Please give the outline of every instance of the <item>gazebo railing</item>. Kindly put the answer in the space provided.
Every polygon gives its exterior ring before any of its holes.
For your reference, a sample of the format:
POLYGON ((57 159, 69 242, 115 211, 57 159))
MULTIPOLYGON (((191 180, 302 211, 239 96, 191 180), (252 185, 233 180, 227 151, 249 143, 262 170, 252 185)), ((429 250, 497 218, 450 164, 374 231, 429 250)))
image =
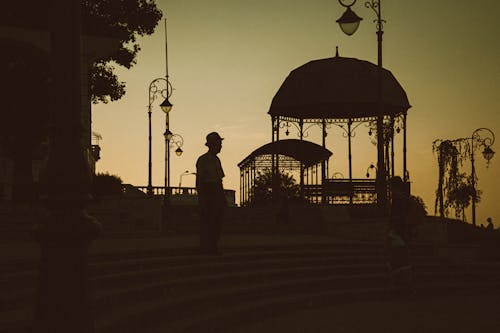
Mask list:
POLYGON ((327 179, 325 184, 304 185, 304 196, 309 202, 314 203, 337 204, 347 204, 352 202, 354 204, 361 204, 376 203, 376 191, 375 180, 371 179, 352 179, 352 181, 348 179, 336 179, 327 179))

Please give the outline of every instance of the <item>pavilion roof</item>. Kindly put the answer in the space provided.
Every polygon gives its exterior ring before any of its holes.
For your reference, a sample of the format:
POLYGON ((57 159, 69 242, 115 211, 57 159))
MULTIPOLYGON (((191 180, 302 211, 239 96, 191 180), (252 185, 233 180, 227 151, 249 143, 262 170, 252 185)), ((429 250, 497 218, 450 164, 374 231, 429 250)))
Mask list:
MULTIPOLYGON (((375 64, 359 59, 336 56, 336 57, 311 61, 291 71, 279 89, 273 99, 268 113, 272 116, 280 116, 297 119, 360 119, 376 116, 378 111, 378 68, 375 64)), ((383 68, 382 77, 383 98, 382 96, 384 115, 397 115, 407 111, 410 107, 406 93, 400 84, 389 70, 383 68)))
POLYGON ((331 151, 317 144, 308 141, 304 141, 293 139, 288 139, 269 143, 262 146, 256 149, 238 164, 239 168, 243 167, 253 160, 261 156, 271 155, 275 154, 290 157, 297 161, 299 161, 303 163, 305 167, 308 167, 328 159, 332 155, 331 151))

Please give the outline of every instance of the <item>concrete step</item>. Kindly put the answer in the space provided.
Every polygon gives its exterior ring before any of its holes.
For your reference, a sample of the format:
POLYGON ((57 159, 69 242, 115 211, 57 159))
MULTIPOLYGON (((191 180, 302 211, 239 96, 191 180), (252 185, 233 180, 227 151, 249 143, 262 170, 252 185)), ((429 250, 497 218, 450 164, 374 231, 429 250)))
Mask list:
MULTIPOLYGON (((210 311, 187 320, 171 322, 150 329, 149 332, 154 333, 175 332, 207 333, 212 332, 235 332, 235 327, 242 326, 246 323, 254 323, 269 318, 287 313, 331 306, 335 304, 368 300, 374 300, 395 299, 398 290, 392 288, 382 289, 378 288, 366 288, 368 289, 331 291, 316 293, 308 293, 284 296, 266 300, 247 303, 228 309, 221 309, 210 311)), ((500 284, 498 283, 472 288, 468 285, 460 284, 451 284, 444 287, 431 285, 421 286, 413 298, 417 299, 438 297, 451 294, 474 292, 500 292, 500 284)), ((136 332, 129 329, 129 333, 136 332)), ((108 329, 107 333, 114 332, 108 329)))
MULTIPOLYGON (((133 274, 150 270, 170 267, 180 273, 180 269, 187 270, 194 274, 199 270, 217 267, 224 265, 229 268, 233 267, 237 269, 242 266, 263 265, 275 266, 279 267, 310 262, 321 263, 329 265, 383 261, 385 255, 377 248, 373 249, 356 249, 321 248, 317 249, 274 249, 261 251, 231 252, 222 256, 210 257, 199 255, 192 255, 166 256, 125 259, 117 259, 108 258, 92 263, 89 268, 91 275, 109 275, 120 272, 133 274)), ((11 272, 5 271, 0 279, 0 289, 9 288, 31 283, 36 279, 37 271, 33 269, 11 272)), ((433 259, 423 256, 412 258, 415 263, 432 261, 433 259)), ((17 268, 26 269, 18 264, 17 268)))
MULTIPOLYGON (((197 256, 158 258, 129 259, 116 265, 108 261, 98 263, 94 272, 94 278, 97 294, 101 299, 98 303, 104 309, 108 306, 116 306, 121 310, 126 303, 150 302, 174 288, 182 296, 216 284, 243 287, 249 284, 266 281, 267 285, 297 277, 294 272, 301 276, 304 283, 310 279, 319 275, 339 275, 336 269, 345 270, 345 274, 352 273, 351 269, 370 272, 373 268, 385 275, 381 260, 379 265, 373 265, 373 256, 362 257, 343 253, 339 256, 337 251, 312 255, 314 251, 298 251, 306 256, 298 256, 296 249, 289 250, 269 251, 277 255, 277 259, 267 253, 235 253, 218 257, 197 256), (162 283, 145 285, 148 274, 161 281, 165 273, 173 280, 162 283), (105 268, 112 265, 111 274, 104 274, 97 267, 105 268), (106 296, 101 291, 108 289, 115 284, 114 290, 106 296), (346 261, 351 263, 351 267, 341 267, 346 261), (159 264, 164 265, 162 269, 152 268, 159 264), (310 267, 299 267, 309 262, 310 267)), ((500 265, 473 264, 463 265, 443 264, 439 262, 425 263, 426 258, 422 258, 422 264, 416 266, 418 281, 423 277, 425 282, 435 282, 445 285, 462 277, 466 277, 468 283, 497 279, 500 265), (419 272, 438 272, 439 274, 420 275, 419 272)), ((29 320, 30 308, 27 304, 33 302, 33 290, 25 291, 24 297, 12 296, 14 303, 17 298, 19 305, 29 309, 24 319, 29 320)))
POLYGON ((162 322, 168 322, 190 318, 198 315, 211 308, 232 307, 244 303, 285 295, 291 295, 298 292, 317 292, 331 290, 347 289, 347 285, 358 287, 368 284, 377 285, 386 280, 385 275, 374 274, 344 277, 331 276, 325 277, 299 278, 290 278, 272 283, 264 282, 213 289, 208 285, 204 289, 174 298, 168 297, 149 302, 135 302, 126 308, 114 309, 106 313, 102 312, 97 320, 97 327, 103 327, 102 332, 119 332, 123 329, 126 333, 131 328, 143 327, 147 330, 146 323, 158 325, 158 319, 162 322))
MULTIPOLYGON (((96 307, 104 326, 118 324, 130 312, 146 310, 143 314, 148 318, 150 310, 156 313, 162 309, 168 312, 180 311, 173 319, 191 314, 189 308, 194 309, 199 302, 201 312, 211 304, 225 303, 226 298, 239 299, 247 303, 258 302, 303 293, 318 293, 344 289, 354 291, 369 288, 386 288, 388 278, 385 266, 384 247, 377 243, 346 243, 291 245, 283 247, 268 246, 241 248, 230 248, 221 256, 208 256, 196 254, 195 248, 155 250, 123 253, 111 253, 91 257, 90 269, 96 297, 96 307), (207 293, 207 286, 213 289, 207 293)), ((432 258, 429 244, 418 244, 413 252, 417 254, 414 258, 417 284, 433 284, 444 286, 457 281, 463 281, 473 286, 489 283, 500 278, 500 265, 488 265, 479 263, 461 264, 451 264, 432 258)), ((34 285, 37 273, 32 262, 11 262, 0 276, 0 288, 3 302, 11 304, 1 312, 0 333, 4 327, 19 327, 20 323, 30 320, 33 306, 34 285)), ((237 306, 229 302, 228 308, 237 306)))
MULTIPOLYGON (((354 297, 366 289, 374 290, 380 293, 387 292, 387 275, 351 276, 345 278, 331 277, 291 280, 275 284, 257 284, 240 288, 227 288, 219 292, 211 290, 195 294, 177 301, 171 299, 167 297, 162 301, 143 303, 136 303, 130 308, 123 308, 118 312, 105 314, 97 320, 98 326, 98 332, 140 332, 149 331, 153 327, 158 326, 182 324, 204 316, 214 311, 219 312, 230 311, 238 306, 259 303, 264 303, 277 298, 289 299, 301 295, 322 295, 334 292, 343 293, 348 293, 354 297)), ((455 282, 438 284, 436 288, 447 288, 455 282)), ((472 286, 468 283, 462 283, 460 288, 466 288, 472 286)), ((169 332, 178 332, 174 329, 168 329, 169 332)), ((179 330, 179 332, 188 332, 188 330, 179 330)))

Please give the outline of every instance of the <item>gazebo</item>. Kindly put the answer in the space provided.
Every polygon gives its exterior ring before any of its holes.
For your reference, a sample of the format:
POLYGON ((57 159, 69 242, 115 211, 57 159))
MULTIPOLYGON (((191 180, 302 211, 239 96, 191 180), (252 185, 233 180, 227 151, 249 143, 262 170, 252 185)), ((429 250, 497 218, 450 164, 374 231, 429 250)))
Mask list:
POLYGON ((332 154, 332 152, 317 144, 307 141, 292 139, 282 140, 266 144, 258 148, 241 161, 238 165, 240 169, 240 205, 245 206, 251 204, 254 197, 254 188, 256 177, 265 172, 273 169, 273 164, 280 164, 280 175, 288 171, 293 172, 305 170, 305 183, 317 186, 320 184, 317 177, 318 173, 318 168, 324 163, 328 164, 328 160, 332 154))
MULTIPOLYGON (((378 81, 377 65, 359 59, 336 56, 335 57, 311 61, 291 71, 272 100, 269 112, 272 126, 272 146, 280 142, 281 133, 289 134, 289 130, 293 125, 298 131, 299 141, 304 141, 304 135, 311 126, 318 125, 322 130, 321 148, 327 150, 325 139, 329 128, 336 126, 342 128, 347 139, 348 149, 349 173, 347 178, 336 178, 328 173, 328 159, 322 160, 316 176, 321 180, 315 185, 306 182, 308 165, 299 161, 299 172, 301 195, 309 201, 326 204, 337 203, 370 203, 376 201, 375 179, 352 179, 351 139, 355 128, 364 123, 370 128, 370 133, 376 132, 376 124, 379 102, 377 93, 378 81)), ((407 112, 410 107, 406 93, 389 69, 382 69, 382 101, 384 132, 384 163, 387 179, 396 175, 394 135, 402 131, 403 139, 402 156, 402 177, 405 183, 409 184, 406 155, 407 151, 407 112)), ((277 174, 281 167, 282 159, 273 155, 270 159, 273 174, 277 174)), ((336 154, 335 159, 341 158, 336 154)))

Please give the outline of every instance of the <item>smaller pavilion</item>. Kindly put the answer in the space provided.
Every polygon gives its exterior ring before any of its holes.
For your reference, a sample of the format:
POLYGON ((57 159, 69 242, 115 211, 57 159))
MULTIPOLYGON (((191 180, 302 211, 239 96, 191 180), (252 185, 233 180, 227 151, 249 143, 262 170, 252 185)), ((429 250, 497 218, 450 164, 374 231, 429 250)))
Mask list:
MULTIPOLYGON (((305 182, 316 187, 321 184, 318 171, 325 162, 328 168, 328 160, 332 154, 332 152, 315 143, 293 139, 289 139, 266 144, 258 148, 241 161, 238 165, 240 169, 240 205, 247 206, 252 203, 254 186, 256 178, 259 174, 272 171, 275 164, 279 164, 279 171, 278 175, 288 172, 291 174, 299 173, 302 168, 305 170, 305 182)), ((320 200, 316 197, 316 201, 320 200)))

